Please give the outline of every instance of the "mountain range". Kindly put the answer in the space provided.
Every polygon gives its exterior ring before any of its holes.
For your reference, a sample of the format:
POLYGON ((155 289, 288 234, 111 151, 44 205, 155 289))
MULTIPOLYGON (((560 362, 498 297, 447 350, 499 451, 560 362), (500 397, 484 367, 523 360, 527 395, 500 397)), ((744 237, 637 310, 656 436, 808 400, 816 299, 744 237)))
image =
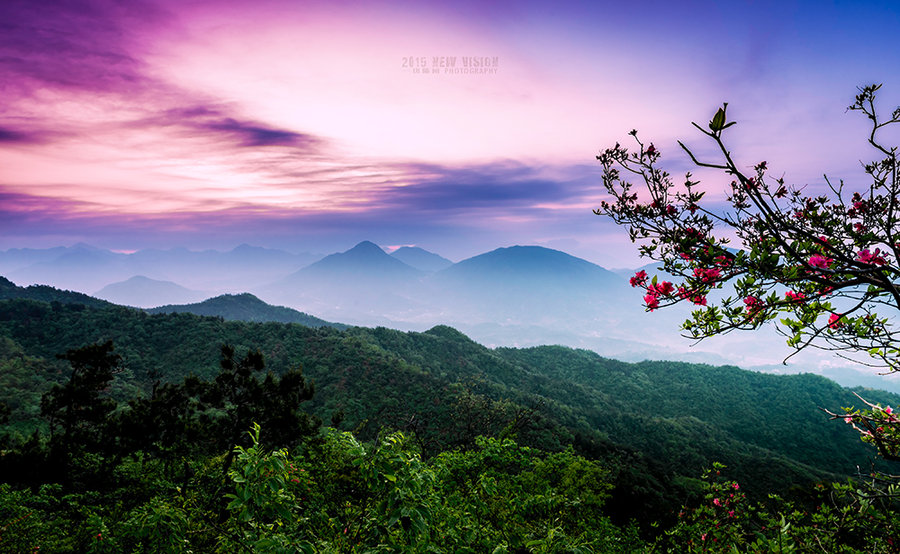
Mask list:
MULTIPOLYGON (((789 352, 782 338, 771 329, 749 334, 734 334, 693 345, 679 334, 680 324, 690 312, 681 306, 648 314, 641 305, 640 294, 627 284, 631 270, 612 271, 560 251, 537 246, 502 247, 455 263, 418 247, 401 247, 390 254, 372 242, 363 241, 349 250, 325 256, 287 252, 243 245, 230 251, 144 250, 126 255, 79 244, 68 248, 8 250, 0 253, 0 273, 21 284, 40 283, 87 293, 120 304, 148 308, 203 310, 196 303, 204 298, 250 293, 262 303, 288 308, 326 322, 422 331, 443 323, 458 329, 487 346, 531 346, 557 344, 592 350, 605 356, 630 361, 653 359, 737 365, 777 372, 814 371, 849 386, 860 385, 900 391, 899 381, 834 364, 828 356, 804 352, 787 368, 777 365, 789 352)), ((194 311, 219 315, 214 311, 194 311)))
POLYGON ((282 250, 268 249, 244 244, 226 252, 212 250, 194 251, 183 248, 165 250, 149 249, 129 253, 115 252, 80 243, 72 246, 46 249, 13 249, 0 252, 0 274, 19 284, 49 284, 59 288, 90 293, 97 292, 108 285, 139 276, 154 280, 172 282, 189 289, 216 292, 241 292, 272 281, 274 276, 285 275, 320 259, 321 255, 308 253, 294 254, 282 250))

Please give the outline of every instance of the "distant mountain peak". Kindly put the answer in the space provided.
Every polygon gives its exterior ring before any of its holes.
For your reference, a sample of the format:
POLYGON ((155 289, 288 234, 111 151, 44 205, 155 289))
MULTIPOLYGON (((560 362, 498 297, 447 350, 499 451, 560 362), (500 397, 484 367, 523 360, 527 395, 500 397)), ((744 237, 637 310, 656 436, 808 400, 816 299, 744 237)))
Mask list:
POLYGON ((206 296, 204 292, 191 290, 174 282, 154 279, 141 275, 135 275, 124 281, 109 284, 94 294, 95 297, 115 303, 128 306, 149 307, 164 304, 193 302, 206 296))
POLYGON ((419 275, 420 271, 389 255, 380 247, 369 241, 362 241, 352 248, 344 252, 332 254, 302 270, 304 272, 330 272, 334 271, 359 275, 363 274, 402 275, 419 275))
POLYGON ((453 262, 439 255, 416 246, 403 246, 392 252, 391 256, 417 269, 429 272, 436 272, 451 266, 453 262))
POLYGON ((136 275, 131 277, 123 282, 130 283, 172 283, 169 281, 164 281, 150 278, 143 275, 136 275))
POLYGON ((380 247, 374 243, 368 240, 364 240, 359 243, 344 253, 357 252, 375 252, 375 251, 386 254, 386 252, 380 247))
POLYGON ((232 252, 241 252, 250 251, 254 252, 264 250, 264 248, 258 246, 254 246, 247 243, 243 243, 232 249, 232 252))
POLYGON ((103 250, 92 245, 82 242, 78 242, 70 247, 71 250, 82 250, 84 251, 99 252, 103 250))
POLYGON ((600 285, 612 285, 621 283, 623 278, 597 265, 564 252, 544 247, 515 245, 501 248, 463 260, 437 273, 438 279, 464 280, 462 281, 501 283, 505 286, 515 285, 526 286, 535 290, 548 286, 567 288, 575 285, 593 287, 600 285))

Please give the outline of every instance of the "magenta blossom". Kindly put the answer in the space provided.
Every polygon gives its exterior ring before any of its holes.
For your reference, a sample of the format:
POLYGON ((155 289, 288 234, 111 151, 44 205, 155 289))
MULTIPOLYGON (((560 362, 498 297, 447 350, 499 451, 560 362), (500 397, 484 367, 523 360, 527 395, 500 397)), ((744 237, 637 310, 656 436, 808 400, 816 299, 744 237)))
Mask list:
POLYGON ((826 269, 830 266, 833 261, 833 259, 823 256, 819 254, 813 254, 809 259, 808 263, 813 267, 824 269, 826 269))
POLYGON ((797 302, 805 299, 805 295, 802 293, 796 293, 790 290, 785 293, 786 300, 797 302))
POLYGON ((828 327, 832 329, 839 329, 842 325, 840 322, 841 316, 838 314, 832 313, 828 321, 828 327))
POLYGON ((643 297, 644 300, 648 309, 652 311, 659 307, 658 299, 656 295, 651 293, 649 293, 643 297))
POLYGON ((709 283, 713 282, 720 277, 720 270, 715 268, 708 269, 700 268, 695 268, 693 271, 695 277, 700 279, 703 283, 709 283))
POLYGON ((667 281, 663 281, 655 285, 651 285, 652 292, 654 292, 658 295, 668 296, 675 290, 673 284, 667 281))
POLYGON ((743 301, 746 307, 747 313, 751 316, 753 316, 764 308, 764 302, 760 299, 756 297, 751 295, 746 297, 743 301))
POLYGON ((641 286, 645 283, 647 279, 647 274, 645 270, 641 270, 632 277, 629 282, 632 287, 641 286))
POLYGON ((856 260, 864 264, 881 265, 887 264, 879 248, 876 248, 874 252, 872 252, 868 249, 861 250, 857 255, 856 260))

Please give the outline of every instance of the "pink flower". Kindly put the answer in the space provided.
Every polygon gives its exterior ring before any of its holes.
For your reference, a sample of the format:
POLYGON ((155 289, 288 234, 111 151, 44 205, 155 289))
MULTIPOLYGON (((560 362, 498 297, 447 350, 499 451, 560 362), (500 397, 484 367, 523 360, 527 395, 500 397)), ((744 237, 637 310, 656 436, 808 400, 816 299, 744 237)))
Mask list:
POLYGON ((701 535, 701 540, 704 541, 706 540, 707 536, 707 534, 705 533, 701 535))
POLYGON ((732 486, 734 490, 739 490, 739 485, 736 481, 732 486))
POLYGON ((883 409, 884 413, 888 414, 888 415, 892 414, 892 408, 889 406, 887 406, 887 407, 883 409))
POLYGON ((631 286, 634 287, 643 285, 647 279, 647 275, 646 271, 642 270, 635 274, 629 281, 631 286))
POLYGON ((658 295, 668 296, 670 294, 675 290, 673 284, 667 281, 664 281, 652 287, 651 287, 655 292, 658 295))
POLYGON ((728 512, 729 517, 734 517, 734 510, 731 510, 729 511, 728 512))
POLYGON ((763 301, 756 297, 751 295, 746 297, 743 301, 746 307, 747 313, 752 316, 761 311, 764 307, 763 301))
POLYGON ((786 299, 790 301, 798 302, 806 298, 803 293, 796 293, 790 290, 785 293, 786 299))
POLYGON ((721 506, 721 503, 719 499, 717 498, 716 497, 713 501, 713 504, 717 506, 721 506))
POLYGON ((834 260, 818 254, 813 254, 809 259, 808 263, 813 267, 824 269, 827 269, 834 260))
POLYGON ((841 316, 838 314, 832 313, 828 321, 828 327, 832 329, 839 329, 842 325, 840 322, 841 316))
POLYGON ((658 299, 656 295, 651 293, 649 293, 643 297, 644 300, 647 307, 651 312, 659 307, 658 299))
POLYGON ((874 252, 870 252, 869 249, 862 249, 857 255, 856 260, 865 264, 884 265, 886 262, 879 248, 876 248, 874 252))
POLYGON ((693 272, 695 277, 700 279, 702 282, 707 283, 713 282, 720 277, 720 270, 715 268, 709 269, 699 268, 695 268, 693 272))

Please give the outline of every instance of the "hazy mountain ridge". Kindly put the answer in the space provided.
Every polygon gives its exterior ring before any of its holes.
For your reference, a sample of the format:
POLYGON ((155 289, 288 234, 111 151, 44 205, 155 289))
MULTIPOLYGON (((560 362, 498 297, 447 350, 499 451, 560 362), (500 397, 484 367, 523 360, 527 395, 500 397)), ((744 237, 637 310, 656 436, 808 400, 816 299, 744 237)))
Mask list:
POLYGON ((417 269, 427 272, 436 272, 453 265, 452 261, 437 254, 428 251, 418 247, 403 246, 392 252, 391 256, 417 269))
POLYGON ((210 290, 222 292, 241 292, 272 281, 274 275, 285 275, 316 261, 322 256, 314 254, 292 254, 284 251, 251 246, 244 244, 226 252, 211 250, 193 251, 182 247, 165 250, 147 249, 129 253, 113 252, 82 244, 69 247, 58 247, 46 249, 14 249, 0 252, 0 274, 20 284, 51 284, 56 287, 81 291, 87 293, 97 291, 108 285, 141 275, 154 280, 171 281, 189 289, 210 290))
POLYGON ((94 296, 117 304, 142 308, 147 308, 157 306, 161 303, 182 304, 197 302, 210 296, 208 292, 192 290, 181 286, 174 282, 157 280, 140 275, 121 282, 111 284, 96 292, 94 296))
MULTIPOLYGON (((458 262, 435 272, 413 267, 367 240, 346 251, 336 253, 296 267, 301 258, 280 251, 242 245, 227 253, 181 249, 115 254, 83 245, 61 250, 0 252, 0 269, 6 260, 40 260, 51 284, 71 273, 46 260, 55 256, 67 265, 80 258, 107 260, 106 265, 94 268, 94 279, 113 277, 107 269, 128 260, 129 267, 155 267, 155 274, 183 274, 191 280, 164 279, 182 286, 193 281, 208 296, 249 292, 270 305, 289 307, 325 320, 365 326, 384 326, 404 330, 422 331, 441 324, 452 325, 488 346, 532 346, 558 344, 593 350, 605 356, 631 361, 651 359, 739 365, 777 372, 815 371, 847 385, 879 386, 900 392, 900 380, 884 378, 837 365, 824 355, 808 352, 794 358, 790 367, 778 365, 789 352, 782 339, 769 327, 751 335, 737 333, 694 344, 682 337, 679 331, 692 306, 683 306, 647 313, 641 302, 641 292, 627 285, 633 270, 610 270, 560 251, 534 246, 503 247, 458 262)), ((200 299, 161 297, 153 301, 142 297, 140 305, 187 304, 200 299)), ((404 251, 429 258, 440 256, 421 249, 410 248, 404 251)))

